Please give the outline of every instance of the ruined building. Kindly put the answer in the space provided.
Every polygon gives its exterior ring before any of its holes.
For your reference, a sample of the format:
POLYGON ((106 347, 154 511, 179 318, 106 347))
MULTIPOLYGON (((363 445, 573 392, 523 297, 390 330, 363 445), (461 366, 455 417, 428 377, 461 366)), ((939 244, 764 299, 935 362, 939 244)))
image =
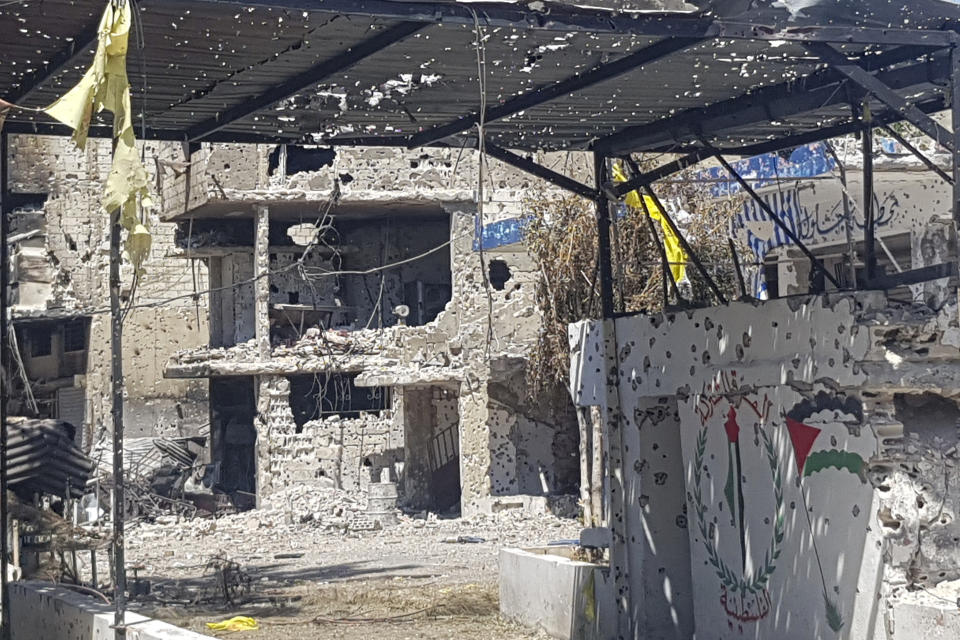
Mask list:
MULTIPOLYGON (((12 278, 13 357, 10 371, 6 372, 14 392, 10 394, 10 414, 61 418, 79 427, 78 436, 88 450, 103 440, 110 409, 109 383, 108 220, 100 211, 99 196, 112 159, 109 140, 91 140, 85 153, 77 151, 68 138, 16 135, 9 137, 10 163, 9 170, 10 202, 4 201, 4 210, 10 215, 12 278)), ((163 379, 162 366, 176 350, 205 343, 207 330, 206 300, 185 298, 166 301, 206 287, 206 272, 202 265, 191 273, 191 264, 168 257, 174 248, 175 225, 153 221, 153 250, 124 322, 125 408, 127 434, 132 438, 158 436, 184 438, 205 436, 208 422, 207 389, 198 382, 163 379)), ((151 169, 161 168, 177 145, 147 144, 145 150, 151 169)), ((127 304, 133 292, 126 288, 124 295, 127 304)), ((126 272, 125 287, 132 281, 126 272)))
POLYGON ((392 150, 287 148, 214 145, 192 155, 188 170, 163 184, 164 220, 177 223, 177 255, 191 261, 202 260, 209 275, 209 345, 180 351, 163 368, 166 378, 209 382, 211 453, 223 490, 263 495, 290 483, 329 483, 357 491, 383 479, 400 482, 401 502, 411 508, 447 509, 460 503, 465 513, 511 505, 531 506, 529 496, 553 496, 575 492, 578 474, 576 421, 567 393, 561 389, 529 400, 525 385, 525 356, 536 340, 540 325, 533 299, 537 270, 517 240, 523 201, 545 189, 528 176, 492 163, 484 203, 483 232, 479 232, 476 198, 477 154, 452 150, 411 153, 392 150))
MULTIPOLYGON (((462 502, 465 512, 507 506, 545 507, 529 497, 575 493, 577 478, 577 429, 568 393, 561 389, 531 401, 527 397, 524 363, 540 327, 532 296, 537 272, 519 242, 523 199, 548 193, 535 179, 491 162, 482 233, 477 231, 476 153, 305 149, 211 144, 187 158, 179 144, 156 143, 145 148, 163 208, 153 213, 153 251, 135 291, 123 291, 134 303, 124 324, 125 402, 128 447, 140 437, 191 438, 208 446, 202 458, 214 463, 220 491, 257 496, 289 483, 329 483, 357 491, 386 477, 399 482, 402 503, 412 508, 448 509, 462 502)), ((103 172, 109 167, 109 144, 93 143, 84 155, 56 137, 11 137, 16 282, 14 315, 20 357, 10 375, 23 393, 15 394, 14 414, 58 417, 81 426, 86 447, 103 445, 109 408, 109 346, 106 275, 106 224, 96 205, 103 172)))

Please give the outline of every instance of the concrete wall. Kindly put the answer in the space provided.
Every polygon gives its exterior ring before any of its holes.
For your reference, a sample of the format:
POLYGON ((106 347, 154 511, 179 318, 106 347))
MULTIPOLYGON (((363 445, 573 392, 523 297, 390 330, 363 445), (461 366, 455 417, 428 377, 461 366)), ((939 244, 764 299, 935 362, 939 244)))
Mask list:
MULTIPOLYGON (((49 583, 33 582, 14 582, 10 584, 11 634, 13 640, 112 640, 115 636, 113 607, 88 595, 78 593, 49 583)), ((126 636, 127 640, 204 640, 212 637, 183 629, 127 611, 124 620, 127 625, 126 636)))
POLYGON ((616 635, 616 619, 614 609, 613 584, 607 567, 571 559, 572 548, 546 547, 526 549, 501 548, 499 555, 500 579, 500 608, 502 616, 542 630, 552 637, 564 640, 605 640, 616 635))
POLYGON ((614 567, 623 619, 639 637, 690 637, 684 619, 692 619, 695 633, 714 638, 869 638, 897 620, 897 604, 890 594, 920 584, 929 587, 957 577, 955 505, 945 485, 960 480, 960 471, 951 452, 959 442, 955 401, 958 329, 954 306, 940 314, 916 309, 911 314, 888 304, 882 293, 773 301, 576 325, 571 327, 572 377, 578 404, 607 406, 611 461, 622 455, 623 481, 610 477, 614 499, 625 504, 625 524, 614 521, 614 567), (670 536, 686 528, 688 548, 670 547, 670 536))

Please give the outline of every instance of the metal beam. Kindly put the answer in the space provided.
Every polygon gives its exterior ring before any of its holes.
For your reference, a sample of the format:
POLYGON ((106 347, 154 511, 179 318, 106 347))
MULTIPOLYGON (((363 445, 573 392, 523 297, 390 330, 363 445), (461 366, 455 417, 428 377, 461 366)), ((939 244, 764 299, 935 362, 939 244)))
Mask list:
MULTIPOLYGON (((847 103, 848 99, 839 86, 845 79, 838 71, 826 70, 808 75, 804 78, 760 89, 701 108, 687 110, 675 115, 646 124, 627 127, 617 132, 594 141, 593 148, 617 155, 644 150, 662 150, 666 147, 674 146, 685 138, 695 140, 701 132, 707 135, 775 120, 785 120, 800 113, 817 111, 826 107, 847 103)), ((876 77, 889 87, 902 88, 947 78, 949 73, 947 56, 940 56, 929 62, 922 62, 892 70, 879 72, 876 77)), ((902 47, 884 54, 865 58, 859 62, 868 70, 880 69, 915 59, 929 51, 912 47, 902 47)))
POLYGON ((867 281, 872 281, 876 275, 877 266, 875 240, 875 223, 873 202, 874 198, 873 169, 873 124, 870 118, 869 109, 866 102, 864 104, 863 117, 865 125, 861 134, 862 150, 862 183, 863 193, 861 206, 864 220, 864 255, 867 281))
POLYGON ((887 124, 879 125, 893 138, 931 170, 943 179, 947 184, 953 185, 953 179, 922 152, 887 124))
POLYGON ((361 17, 456 25, 473 27, 475 18, 484 26, 524 29, 537 31, 721 38, 773 41, 820 41, 859 44, 927 44, 931 46, 948 46, 957 40, 953 31, 871 28, 855 25, 822 26, 810 25, 782 28, 712 18, 704 15, 671 13, 631 13, 547 3, 543 10, 534 10, 521 3, 505 2, 473 3, 474 10, 465 3, 443 2, 372 0, 195 0, 196 2, 248 7, 256 6, 307 11, 322 14, 356 15, 361 17))
POLYGON ((188 129, 186 133, 186 141, 194 141, 204 139, 232 123, 273 105, 280 101, 290 97, 336 73, 340 72, 425 28, 427 24, 415 22, 405 22, 380 31, 371 37, 316 65, 307 71, 285 81, 254 97, 188 129))
MULTIPOLYGON (((950 85, 952 127, 954 134, 954 147, 960 150, 960 47, 954 47, 951 52, 951 62, 950 85)), ((952 213, 954 225, 954 230, 957 241, 960 241, 960 154, 952 152, 951 157, 953 184, 952 195, 952 213)), ((960 247, 958 247, 955 254, 960 257, 960 247)), ((960 266, 960 258, 957 262, 960 266)))
MULTIPOLYGON (((585 72, 577 74, 552 84, 540 87, 485 110, 483 120, 485 124, 502 119, 561 97, 590 87, 629 72, 641 66, 658 60, 689 47, 702 40, 694 38, 666 38, 607 64, 603 64, 585 72)), ((468 130, 480 122, 480 112, 474 112, 467 116, 442 125, 435 126, 410 136, 408 144, 410 148, 419 147, 468 130)))
MULTIPOLYGON (((609 200, 602 190, 597 189, 594 201, 596 209, 598 240, 598 260, 600 285, 601 315, 603 319, 613 318, 615 310, 614 303, 614 285, 611 256, 610 230, 611 224, 609 200)), ((594 163, 595 183, 599 185, 603 182, 606 172, 606 158, 598 154, 594 154, 594 163)))
POLYGON ((501 161, 547 181, 561 188, 572 192, 585 198, 595 201, 601 196, 600 190, 589 187, 579 182, 543 166, 529 159, 487 142, 484 147, 487 154, 501 161))
MULTIPOLYGON (((622 183, 617 184, 610 187, 615 195, 622 197, 635 190, 646 186, 658 180, 688 168, 714 155, 713 150, 697 150, 682 157, 645 173, 641 173, 637 170, 634 171, 634 177, 622 183)), ((630 161, 632 167, 636 166, 630 161)))
POLYGON ((704 278, 718 300, 722 304, 727 304, 727 300, 712 277, 706 269, 693 249, 689 244, 679 228, 669 214, 667 210, 648 184, 645 188, 648 194, 660 212, 664 220, 666 220, 671 229, 676 236, 688 258, 693 262, 696 268, 704 278))
POLYGON ((888 107, 902 114, 903 118, 909 121, 922 131, 947 148, 953 151, 953 137, 951 133, 932 118, 923 113, 879 78, 871 74, 850 60, 843 53, 826 43, 805 43, 804 47, 851 81, 869 93, 888 107))
MULTIPOLYGON (((68 126, 53 122, 14 120, 7 118, 4 129, 10 134, 16 134, 40 136, 61 136, 70 137, 74 132, 68 126)), ((261 134, 245 132, 218 131, 204 138, 205 142, 260 144, 295 143, 300 141, 301 137, 288 137, 276 134, 261 134)), ((136 133, 138 140, 149 140, 185 142, 186 130, 146 128, 145 136, 141 136, 141 129, 137 126, 136 133)), ((92 125, 89 130, 88 139, 112 139, 113 130, 111 125, 92 125)))
POLYGON ((825 268, 821 260, 815 256, 789 227, 734 169, 719 152, 714 155, 729 174, 739 183, 741 187, 758 205, 767 215, 811 261, 812 266, 836 287, 841 288, 839 281, 825 268))
POLYGON ((957 263, 949 262, 936 265, 923 267, 892 274, 880 274, 865 282, 866 288, 873 289, 890 289, 900 286, 910 285, 953 276, 957 274, 957 263))
MULTIPOLYGON (((739 147, 719 149, 725 155, 751 156, 774 152, 861 131, 863 126, 861 121, 853 121, 792 136, 787 136, 756 144, 739 147)), ((715 155, 716 151, 712 148, 692 150, 682 157, 643 174, 639 174, 625 182, 608 186, 615 195, 621 197, 634 190, 679 172, 715 155)), ((942 97, 917 105, 925 113, 933 113, 943 111, 946 107, 942 97)), ((884 112, 874 119, 879 124, 900 121, 899 115, 892 112, 884 112)))

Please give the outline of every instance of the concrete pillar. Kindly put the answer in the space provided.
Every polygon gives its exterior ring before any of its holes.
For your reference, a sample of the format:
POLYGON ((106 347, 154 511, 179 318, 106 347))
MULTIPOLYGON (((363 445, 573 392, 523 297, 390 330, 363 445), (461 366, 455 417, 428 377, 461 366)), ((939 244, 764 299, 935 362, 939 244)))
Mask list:
POLYGON ((430 387, 422 388, 404 387, 403 391, 404 457, 403 503, 411 509, 425 509, 432 505, 433 497, 430 490, 431 472, 429 460, 429 449, 434 431, 435 413, 432 403, 432 393, 430 387))
POLYGON ((466 517, 488 511, 491 489, 491 467, 492 461, 489 430, 490 410, 486 382, 475 378, 470 378, 461 385, 458 406, 460 421, 459 438, 460 442, 461 514, 466 517))
POLYGON ((269 359, 271 349, 270 345, 269 306, 270 297, 268 272, 269 268, 269 208, 264 205, 256 205, 255 239, 254 246, 254 294, 255 302, 254 309, 255 335, 259 358, 264 359, 269 359))
POLYGON ((283 465, 278 456, 286 444, 286 437, 296 433, 296 425, 289 402, 290 392, 290 383, 284 376, 257 376, 257 413, 254 423, 257 434, 256 458, 257 468, 257 498, 258 506, 262 498, 273 492, 279 472, 283 465))

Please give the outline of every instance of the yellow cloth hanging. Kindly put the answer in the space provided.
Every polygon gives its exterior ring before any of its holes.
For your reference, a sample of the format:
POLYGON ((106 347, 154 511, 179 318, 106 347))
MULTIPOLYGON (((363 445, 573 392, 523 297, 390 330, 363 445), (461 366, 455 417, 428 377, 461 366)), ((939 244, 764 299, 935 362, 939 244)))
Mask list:
POLYGON ((129 0, 117 0, 108 2, 98 28, 98 43, 93 61, 82 79, 69 91, 55 102, 43 109, 48 115, 72 128, 74 132, 72 138, 79 148, 84 149, 93 115, 105 109, 113 113, 113 134, 115 145, 112 165, 101 199, 102 208, 109 213, 119 209, 121 225, 128 231, 125 251, 139 273, 150 249, 151 241, 149 230, 137 217, 137 197, 145 209, 152 206, 147 172, 137 153, 126 64, 132 15, 129 0))
MULTIPOLYGON (((679 239, 654 201, 648 196, 643 196, 643 202, 641 203, 639 191, 633 190, 623 200, 629 207, 644 211, 644 204, 652 219, 659 222, 664 236, 664 246, 672 275, 676 282, 680 282, 686 277, 685 272, 688 258, 681 245, 679 239)), ((614 164, 612 169, 614 181, 618 183, 626 182, 627 178, 619 164, 614 164)))
POLYGON ((220 622, 206 623, 207 627, 212 630, 223 631, 246 631, 259 629, 258 623, 251 617, 238 616, 220 622))

